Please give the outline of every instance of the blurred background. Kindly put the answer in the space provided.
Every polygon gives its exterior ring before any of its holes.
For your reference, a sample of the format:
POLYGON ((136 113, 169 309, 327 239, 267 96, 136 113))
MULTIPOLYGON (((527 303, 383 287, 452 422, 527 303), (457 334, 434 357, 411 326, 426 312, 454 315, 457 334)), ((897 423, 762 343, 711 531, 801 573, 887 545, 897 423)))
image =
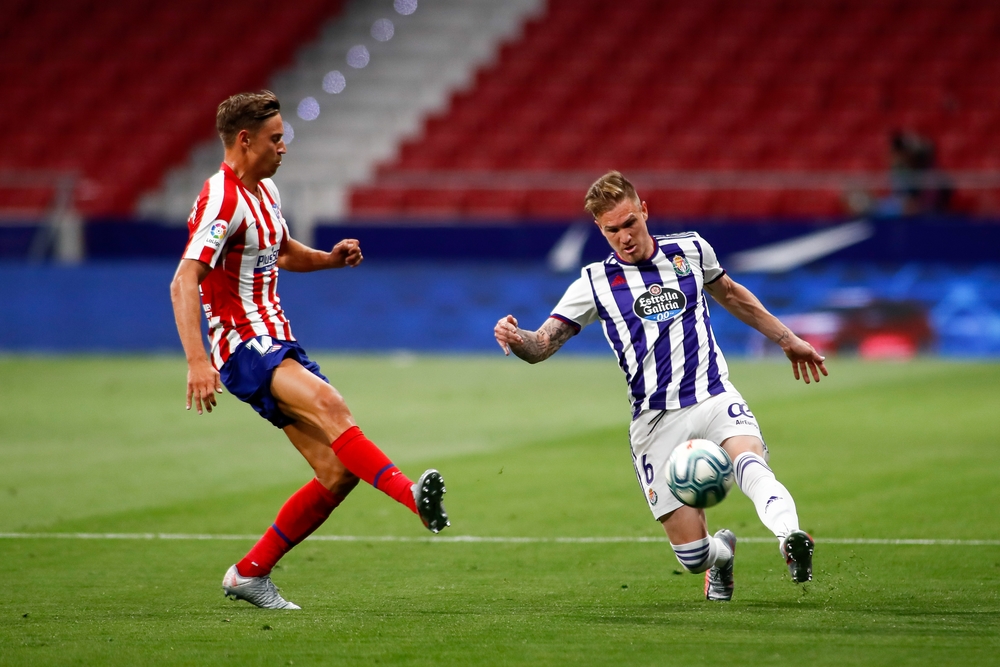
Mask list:
MULTIPOLYGON (((586 187, 609 168, 623 170, 649 205, 653 232, 697 230, 715 246, 724 266, 800 334, 826 352, 906 359, 915 355, 1000 356, 1000 3, 989 0, 303 0, 288 3, 241 0, 106 3, 93 0, 0 0, 0 117, 8 140, 0 156, 0 352, 180 352, 167 287, 187 237, 186 218, 204 180, 218 169, 223 150, 214 130, 215 106, 232 93, 270 87, 282 101, 289 153, 276 178, 294 237, 324 249, 344 237, 360 238, 367 262, 358 270, 282 277, 281 292, 297 338, 311 351, 496 351, 491 326, 509 311, 531 329, 539 325, 583 264, 606 256, 608 247, 581 208, 586 187)), ((712 320, 729 355, 774 354, 761 338, 717 308, 712 320)), ((605 352, 601 331, 592 326, 566 347, 569 352, 605 352)))

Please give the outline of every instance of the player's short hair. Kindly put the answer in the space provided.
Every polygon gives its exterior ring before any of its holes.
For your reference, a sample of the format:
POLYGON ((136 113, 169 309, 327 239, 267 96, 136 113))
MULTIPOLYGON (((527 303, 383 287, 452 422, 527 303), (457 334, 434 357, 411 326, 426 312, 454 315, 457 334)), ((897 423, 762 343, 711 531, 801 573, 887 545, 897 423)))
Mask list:
POLYGON ((235 143, 238 133, 244 129, 251 133, 255 133, 267 120, 280 112, 280 102, 274 93, 268 90, 263 90, 258 93, 239 93, 228 98, 219 104, 217 111, 216 128, 225 147, 229 148, 235 143))
POLYGON ((583 207, 593 216, 595 220, 603 214, 611 210, 627 198, 637 203, 639 202, 639 198, 633 185, 624 175, 614 170, 605 174, 589 187, 583 207))

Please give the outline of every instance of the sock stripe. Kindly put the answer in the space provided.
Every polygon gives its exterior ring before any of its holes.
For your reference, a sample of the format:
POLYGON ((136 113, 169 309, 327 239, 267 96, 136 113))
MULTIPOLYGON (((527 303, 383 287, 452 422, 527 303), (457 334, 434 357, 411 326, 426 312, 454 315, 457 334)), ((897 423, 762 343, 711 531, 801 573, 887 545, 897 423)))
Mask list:
POLYGON ((393 463, 391 461, 386 465, 375 474, 372 484, 374 488, 378 489, 378 484, 381 476, 386 472, 395 467, 393 463))
POLYGON ((697 541, 680 545, 670 544, 673 550, 677 559, 684 568, 691 572, 701 572, 708 568, 710 558, 714 558, 712 547, 713 544, 711 536, 697 541))
POLYGON ((278 527, 275 522, 271 527, 279 537, 287 543, 291 547, 296 546, 278 527))
POLYGON ((745 470, 752 464, 759 464, 771 473, 771 470, 764 462, 761 458, 755 455, 750 455, 745 458, 739 457, 744 459, 737 465, 736 474, 738 484, 742 485, 742 478, 745 470))
POLYGON ((709 544, 705 544, 694 548, 686 549, 682 549, 678 546, 674 546, 673 549, 677 554, 698 554, 709 549, 709 544))

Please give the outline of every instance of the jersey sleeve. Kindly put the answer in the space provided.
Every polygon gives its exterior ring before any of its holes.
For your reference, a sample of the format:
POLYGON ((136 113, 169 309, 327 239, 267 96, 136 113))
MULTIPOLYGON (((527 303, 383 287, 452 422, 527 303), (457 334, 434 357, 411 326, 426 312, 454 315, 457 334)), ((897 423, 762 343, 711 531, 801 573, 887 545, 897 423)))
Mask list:
POLYGON ((579 278, 570 285, 560 300, 551 312, 550 316, 567 323, 579 332, 582 328, 598 320, 597 308, 590 282, 585 269, 579 278))
POLYGON ((703 238, 699 237, 698 242, 701 247, 704 282, 706 284, 712 283, 725 275, 725 270, 721 267, 714 248, 703 238))
POLYGON ((224 182, 213 183, 211 178, 206 184, 196 202, 188 221, 189 229, 189 240, 182 258, 198 260, 214 268, 217 263, 228 238, 234 234, 239 225, 235 219, 237 206, 235 189, 228 192, 224 182))

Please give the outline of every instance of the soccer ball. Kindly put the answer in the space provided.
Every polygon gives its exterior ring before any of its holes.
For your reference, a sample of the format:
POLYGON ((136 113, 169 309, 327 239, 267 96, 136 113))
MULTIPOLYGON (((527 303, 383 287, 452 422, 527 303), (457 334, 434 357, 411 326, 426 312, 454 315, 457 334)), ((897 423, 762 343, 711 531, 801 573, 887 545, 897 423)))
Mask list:
POLYGON ((734 481, 734 469, 728 454, 715 443, 704 439, 695 439, 684 442, 676 447, 669 458, 666 467, 668 486, 677 499, 686 505, 697 508, 707 508, 716 505, 725 498, 734 481))

